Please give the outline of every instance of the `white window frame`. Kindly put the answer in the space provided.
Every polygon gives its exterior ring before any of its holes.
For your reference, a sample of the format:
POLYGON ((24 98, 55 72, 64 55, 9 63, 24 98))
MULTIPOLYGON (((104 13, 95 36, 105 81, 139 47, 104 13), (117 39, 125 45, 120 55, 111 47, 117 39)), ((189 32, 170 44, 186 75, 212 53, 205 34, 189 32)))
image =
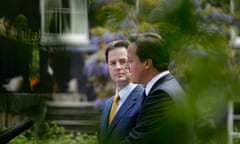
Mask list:
MULTIPOLYGON (((233 48, 240 48, 240 28, 235 26, 232 26, 230 30, 230 46, 233 48)), ((240 14, 240 1, 238 0, 230 0, 230 10, 232 15, 240 14)))
POLYGON ((88 5, 87 0, 40 0, 41 26, 41 39, 40 43, 43 45, 88 45, 90 40, 89 39, 88 13, 87 6, 88 5), (65 7, 63 6, 63 2, 67 2, 69 6, 65 7), (68 17, 68 19, 64 21, 64 15, 70 16, 68 17), (69 24, 69 26, 65 25, 64 26, 64 22, 69 24))

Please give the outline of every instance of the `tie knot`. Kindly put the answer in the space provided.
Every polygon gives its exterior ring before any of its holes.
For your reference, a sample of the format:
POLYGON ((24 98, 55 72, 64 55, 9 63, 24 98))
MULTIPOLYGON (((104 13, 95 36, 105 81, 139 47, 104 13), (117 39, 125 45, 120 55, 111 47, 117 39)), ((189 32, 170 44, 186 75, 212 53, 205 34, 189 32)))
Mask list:
POLYGON ((119 94, 115 94, 114 98, 114 102, 117 102, 120 98, 119 94))

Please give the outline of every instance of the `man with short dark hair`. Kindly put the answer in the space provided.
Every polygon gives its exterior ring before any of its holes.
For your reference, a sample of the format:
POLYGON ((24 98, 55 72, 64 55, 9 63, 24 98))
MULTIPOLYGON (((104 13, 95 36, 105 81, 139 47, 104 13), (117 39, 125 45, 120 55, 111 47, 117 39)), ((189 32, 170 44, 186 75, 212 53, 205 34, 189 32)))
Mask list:
POLYGON ((122 143, 135 144, 193 144, 193 130, 192 123, 190 117, 187 101, 183 90, 178 82, 170 72, 168 69, 169 61, 169 54, 167 49, 163 45, 163 40, 159 34, 155 33, 145 33, 141 34, 130 35, 130 43, 128 47, 128 52, 129 66, 131 75, 131 79, 133 83, 137 83, 141 84, 145 87, 145 91, 146 97, 143 103, 141 111, 135 127, 131 130, 129 134, 122 143))

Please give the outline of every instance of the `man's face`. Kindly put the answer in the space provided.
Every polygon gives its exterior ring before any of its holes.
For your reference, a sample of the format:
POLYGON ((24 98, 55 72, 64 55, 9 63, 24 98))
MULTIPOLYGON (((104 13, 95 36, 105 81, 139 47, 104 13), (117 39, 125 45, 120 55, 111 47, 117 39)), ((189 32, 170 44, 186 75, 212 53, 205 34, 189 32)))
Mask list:
POLYGON ((120 47, 109 51, 108 56, 108 65, 110 76, 113 81, 117 83, 123 83, 127 82, 127 84, 130 80, 130 75, 128 65, 127 49, 123 47, 120 47))
POLYGON ((133 43, 131 43, 128 47, 128 63, 131 75, 131 81, 134 83, 141 83, 139 84, 143 83, 144 75, 144 63, 141 62, 139 58, 136 54, 136 50, 137 48, 135 44, 133 43))

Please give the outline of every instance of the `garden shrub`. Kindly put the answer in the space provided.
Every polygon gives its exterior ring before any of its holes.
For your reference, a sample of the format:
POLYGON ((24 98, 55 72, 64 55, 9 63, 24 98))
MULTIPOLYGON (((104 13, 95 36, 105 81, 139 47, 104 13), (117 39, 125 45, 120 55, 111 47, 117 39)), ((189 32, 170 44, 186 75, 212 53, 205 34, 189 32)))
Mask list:
POLYGON ((26 131, 22 133, 10 141, 9 144, 97 144, 97 142, 96 135, 94 134, 91 135, 86 133, 76 132, 66 132, 64 127, 58 126, 55 121, 51 122, 48 122, 44 123, 42 128, 40 132, 37 134, 35 134, 34 129, 34 128, 29 129, 26 131))

